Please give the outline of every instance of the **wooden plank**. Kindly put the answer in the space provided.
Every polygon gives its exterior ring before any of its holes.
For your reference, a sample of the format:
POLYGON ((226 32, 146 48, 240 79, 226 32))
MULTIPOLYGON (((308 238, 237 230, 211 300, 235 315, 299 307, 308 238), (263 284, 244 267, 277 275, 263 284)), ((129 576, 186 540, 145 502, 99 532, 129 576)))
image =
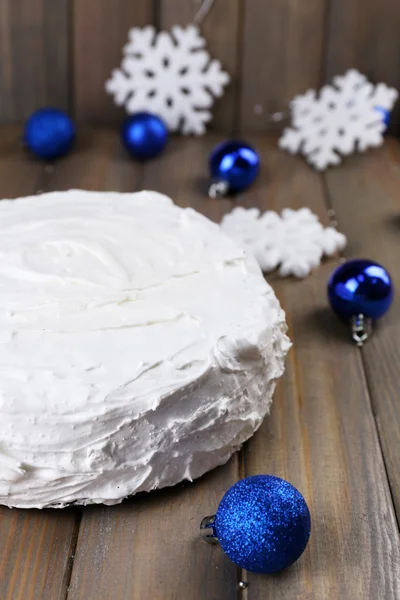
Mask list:
POLYGON ((166 600, 182 598, 222 598, 226 600, 236 600, 236 568, 222 556, 219 548, 209 546, 199 539, 199 525, 203 516, 215 510, 222 495, 235 479, 237 459, 233 458, 227 465, 216 470, 192 484, 182 484, 170 489, 143 495, 133 500, 127 500, 118 507, 94 507, 85 509, 80 531, 68 600, 116 600, 150 598, 154 600, 166 600))
MULTIPOLYGON (((327 15, 326 52, 325 79, 329 82, 334 75, 340 75, 350 68, 356 68, 369 77, 371 81, 377 83, 381 81, 400 89, 400 75, 397 58, 400 52, 400 41, 398 33, 400 24, 400 3, 396 0, 336 0, 329 3, 329 11, 327 15)), ((398 132, 400 127, 400 106, 393 111, 391 126, 392 130, 398 132)))
MULTIPOLYGON (((340 228, 350 239, 350 243, 345 253, 348 258, 367 257, 382 263, 391 274, 396 290, 400 289, 399 257, 400 165, 400 150, 396 140, 387 140, 382 148, 360 155, 355 155, 347 159, 344 165, 339 168, 329 170, 326 175, 327 187, 332 204, 336 212, 340 228)), ((398 395, 400 387, 400 355, 397 341, 400 335, 400 305, 395 301, 389 312, 379 322, 375 328, 375 332, 362 351, 362 355, 366 369, 373 409, 375 414, 398 519, 400 522, 400 405, 398 395)))
POLYGON ((128 30, 135 26, 142 26, 153 23, 153 0, 115 0, 111 3, 107 0, 73 0, 73 28, 74 32, 73 51, 74 103, 77 120, 89 123, 116 123, 124 116, 123 108, 114 106, 112 96, 106 93, 104 87, 105 82, 111 74, 113 68, 119 67, 122 57, 122 48, 128 40, 128 30))
POLYGON ((5 600, 64 600, 68 583, 72 559, 72 555, 79 526, 79 511, 71 509, 38 511, 34 510, 25 511, 0 507, 0 597, 5 600))
POLYGON ((10 124, 1 126, 0 147, 0 199, 13 198, 31 194, 35 192, 41 184, 43 176, 43 163, 30 156, 24 148, 20 138, 22 132, 21 127, 10 124))
MULTIPOLYGON (((308 548, 300 561, 287 571, 267 579, 249 573, 248 600, 287 598, 306 598, 310 600, 353 598, 390 599, 400 596, 400 559, 397 528, 363 369, 357 348, 350 344, 327 305, 326 284, 329 274, 336 264, 332 259, 304 281, 280 280, 274 275, 271 281, 287 313, 290 334, 294 344, 289 356, 286 373, 279 384, 270 416, 252 440, 244 447, 244 474, 271 473, 289 480, 303 493, 309 505, 312 517, 312 532, 308 548)), ((266 209, 298 208, 307 205, 326 222, 326 209, 321 179, 302 160, 279 152, 274 141, 258 143, 264 170, 259 182, 246 197, 246 204, 266 209)), ((353 219, 348 231, 350 236, 357 236, 357 220, 353 219)), ((342 193, 347 184, 343 176, 342 193)), ((350 204, 350 195, 342 202, 350 204)))
MULTIPOLYGON (((169 489, 142 495, 113 508, 91 508, 84 510, 68 600, 114 600, 127 598, 161 600, 184 598, 223 598, 227 600, 236 600, 236 567, 225 558, 219 548, 211 547, 199 540, 199 525, 202 517, 215 511, 223 494, 238 477, 236 456, 229 463, 191 484, 186 483, 169 489)), ((163 156, 147 165, 142 187, 159 190, 169 194, 182 206, 190 205, 200 208, 203 202, 203 194, 196 184, 203 170, 211 141, 200 139, 174 139, 163 156)), ((204 206, 205 213, 210 205, 205 199, 204 206)), ((211 211, 215 219, 216 213, 211 211)))
POLYGON ((321 81, 325 11, 325 0, 309 0, 305 2, 294 2, 290 0, 254 0, 245 3, 242 60, 241 127, 244 132, 274 130, 280 129, 282 125, 273 123, 270 118, 270 114, 279 111, 286 111, 288 102, 297 94, 303 93, 310 87, 319 87, 321 81))
POLYGON ((220 222, 223 213, 230 209, 234 202, 230 199, 223 199, 218 202, 207 197, 207 191, 209 182, 208 163, 208 157, 213 148, 224 139, 221 135, 211 134, 196 140, 192 138, 175 137, 170 140, 167 151, 160 157, 152 161, 142 186, 170 196, 181 207, 191 207, 202 213, 215 222, 220 222), (152 173, 157 172, 157 177, 152 173))
MULTIPOLYGON (((240 84, 239 62, 240 42, 239 38, 240 18, 240 0, 218 0, 214 4, 202 24, 199 25, 202 34, 207 41, 207 49, 212 57, 220 60, 225 70, 230 74, 231 80, 222 98, 217 99, 213 109, 213 119, 208 128, 229 133, 236 127, 240 84)), ((160 6, 159 25, 161 29, 169 29, 175 25, 185 26, 192 22, 201 4, 198 0, 161 0, 160 6)))
POLYGON ((13 121, 25 119, 33 110, 45 105, 53 105, 66 110, 69 110, 69 63, 68 59, 69 49, 69 24, 68 0, 0 0, 0 122, 13 121))
MULTIPOLYGON (((73 549, 78 528, 79 512, 69 509, 63 511, 47 510, 42 512, 33 510, 27 511, 0 507, 0 599, 5 600, 64 600, 71 566, 71 553, 73 549)), ((43 186, 43 163, 33 159, 24 151, 18 139, 20 130, 16 127, 2 126, 0 140, 0 198, 12 198, 35 193, 39 187, 43 186)))
POLYGON ((62 160, 54 163, 47 171, 47 180, 45 186, 46 191, 52 191, 74 189, 129 192, 134 190, 139 184, 142 171, 140 164, 134 162, 125 151, 120 140, 118 128, 114 129, 99 128, 95 130, 82 127, 80 131, 75 150, 62 160))

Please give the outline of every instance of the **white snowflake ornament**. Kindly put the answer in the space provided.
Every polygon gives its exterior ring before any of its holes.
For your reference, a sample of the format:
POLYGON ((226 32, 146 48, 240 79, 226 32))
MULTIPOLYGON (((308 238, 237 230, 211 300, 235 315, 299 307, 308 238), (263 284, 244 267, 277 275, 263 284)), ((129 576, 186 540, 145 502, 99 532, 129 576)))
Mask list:
POLYGON ((212 117, 210 110, 215 98, 222 95, 224 86, 229 82, 229 75, 222 70, 220 62, 210 57, 207 51, 203 49, 206 43, 196 26, 190 25, 185 28, 174 26, 171 31, 156 33, 155 27, 133 28, 129 31, 129 41, 123 48, 124 57, 121 64, 121 68, 113 70, 111 77, 105 84, 106 91, 113 95, 116 105, 124 105, 129 114, 141 111, 151 112, 161 117, 171 131, 180 131, 184 134, 204 134, 206 129, 205 125, 212 117))
POLYGON ((230 213, 224 216, 221 223, 221 227, 224 232, 238 242, 242 247, 255 256, 261 268, 265 272, 273 271, 280 265, 279 273, 283 277, 292 275, 298 278, 304 278, 315 268, 319 266, 323 255, 332 256, 345 247, 347 242, 345 236, 331 227, 324 228, 314 213, 307 208, 303 208, 298 210, 284 209, 280 215, 273 211, 267 211, 261 215, 257 208, 245 209, 241 207, 237 207, 230 213))
POLYGON ((364 151, 368 148, 381 145, 383 141, 383 132, 387 129, 381 113, 392 110, 399 93, 382 82, 375 86, 363 75, 354 69, 350 69, 342 76, 336 76, 333 80, 333 85, 326 85, 320 90, 318 98, 315 90, 308 90, 305 94, 295 97, 291 103, 292 127, 285 129, 279 141, 279 147, 293 153, 301 152, 316 169, 322 170, 331 165, 335 165, 341 162, 341 155, 348 155, 357 150, 364 151))

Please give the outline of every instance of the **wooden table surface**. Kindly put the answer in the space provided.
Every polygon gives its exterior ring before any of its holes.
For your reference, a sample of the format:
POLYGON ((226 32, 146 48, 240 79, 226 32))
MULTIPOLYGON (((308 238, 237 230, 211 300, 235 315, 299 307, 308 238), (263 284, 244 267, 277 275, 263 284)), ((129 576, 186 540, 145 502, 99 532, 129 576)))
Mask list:
MULTIPOLYGON (((325 283, 340 259, 327 261, 305 281, 268 277, 286 311, 293 347, 289 354, 286 372, 278 384, 271 413, 255 436, 226 464, 196 481, 128 500, 115 507, 70 508, 63 510, 25 511, 0 507, 0 600, 292 600, 361 600, 400 599, 400 556, 398 523, 400 514, 400 302, 397 297, 390 311, 379 323, 370 342, 360 351, 349 342, 347 330, 328 309, 325 283), (243 573, 230 563, 218 546, 210 546, 197 539, 200 518, 215 511, 224 492, 241 477, 259 473, 275 474, 292 482, 306 497, 312 516, 312 535, 302 559, 284 573, 270 576, 243 573), (249 583, 243 592, 237 585, 242 578, 249 583)), ((328 225, 330 210, 334 209, 340 229, 350 240, 344 257, 368 257, 384 264, 400 290, 400 145, 389 138, 381 149, 348 158, 343 165, 318 175, 303 160, 278 151, 275 138, 255 137, 249 139, 261 153, 262 173, 257 183, 235 201, 239 205, 273 209, 309 207, 328 225)), ((236 203, 231 200, 209 200, 204 193, 207 171, 207 157, 214 144, 224 138, 213 135, 198 139, 173 138, 166 152, 158 159, 143 165, 129 160, 119 145, 118 130, 82 131, 76 150, 51 168, 27 156, 18 142, 19 129, 5 126, 0 135, 0 198, 75 188, 123 191, 154 189, 170 195, 179 206, 191 206, 216 221, 236 203)))

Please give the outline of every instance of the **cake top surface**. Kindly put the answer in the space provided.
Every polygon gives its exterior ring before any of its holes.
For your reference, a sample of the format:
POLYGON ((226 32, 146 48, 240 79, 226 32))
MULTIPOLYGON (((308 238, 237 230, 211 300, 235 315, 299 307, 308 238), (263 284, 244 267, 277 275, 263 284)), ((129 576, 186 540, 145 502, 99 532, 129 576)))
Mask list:
POLYGON ((269 321, 266 299, 269 290, 256 264, 214 224, 191 209, 180 209, 168 198, 152 191, 132 194, 101 193, 72 190, 0 203, 0 364, 2 372, 0 387, 0 411, 21 418, 52 418, 58 414, 69 414, 72 421, 79 412, 90 412, 95 417, 106 409, 96 398, 105 397, 117 409, 127 395, 134 397, 137 412, 158 404, 160 397, 195 379, 218 352, 221 362, 229 353, 223 347, 265 329, 269 321))

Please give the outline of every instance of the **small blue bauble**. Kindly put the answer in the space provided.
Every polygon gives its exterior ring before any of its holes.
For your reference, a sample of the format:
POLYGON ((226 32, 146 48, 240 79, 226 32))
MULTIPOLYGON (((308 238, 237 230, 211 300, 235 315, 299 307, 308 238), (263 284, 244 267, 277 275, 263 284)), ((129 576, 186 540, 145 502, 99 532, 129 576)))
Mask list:
POLYGON ((285 480, 269 475, 257 475, 243 479, 232 486, 224 496, 218 508, 215 520, 215 533, 223 550, 234 563, 246 570, 261 573, 272 573, 290 566, 301 556, 307 544, 310 534, 311 523, 309 510, 303 497, 297 489, 285 480))
POLYGON ((74 124, 72 120, 64 111, 54 108, 42 108, 33 113, 28 119, 25 124, 24 133, 24 142, 31 152, 40 158, 48 160, 55 159, 67 153, 71 148, 74 142, 76 133, 74 124))
POLYGON ((247 188, 255 179, 259 173, 260 163, 260 159, 258 154, 253 147, 246 143, 239 141, 226 141, 217 146, 212 152, 210 156, 210 169, 212 177, 217 181, 222 181, 227 183, 229 192, 240 192, 247 188))
POLYGON ((141 112, 129 117, 123 122, 121 129, 121 136, 124 144, 129 153, 137 159, 142 160, 153 158, 162 152, 166 145, 168 140, 168 131, 166 126, 162 119, 155 115, 145 112, 141 112))
POLYGON ((386 313, 392 303, 393 295, 393 286, 390 276, 383 266, 369 260, 351 260, 339 266, 331 275, 328 285, 328 296, 332 309, 342 318, 347 320, 359 315, 363 315, 374 320, 386 313))

